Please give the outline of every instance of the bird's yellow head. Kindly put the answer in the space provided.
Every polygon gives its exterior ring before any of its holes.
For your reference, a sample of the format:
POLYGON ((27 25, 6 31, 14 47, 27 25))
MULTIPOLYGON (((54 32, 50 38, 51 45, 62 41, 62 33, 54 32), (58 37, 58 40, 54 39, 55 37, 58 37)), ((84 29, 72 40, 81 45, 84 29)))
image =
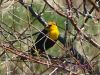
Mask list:
POLYGON ((48 26, 46 27, 50 38, 54 40, 57 40, 59 36, 59 31, 57 26, 55 22, 48 22, 48 26))
POLYGON ((54 30, 58 30, 57 26, 55 22, 48 22, 48 26, 46 27, 48 31, 48 32, 54 30))

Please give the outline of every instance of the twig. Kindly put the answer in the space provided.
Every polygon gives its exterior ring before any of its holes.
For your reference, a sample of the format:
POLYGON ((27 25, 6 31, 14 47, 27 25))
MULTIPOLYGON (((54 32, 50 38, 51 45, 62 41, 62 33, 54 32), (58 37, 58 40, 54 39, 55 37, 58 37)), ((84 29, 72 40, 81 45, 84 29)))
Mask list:
POLYGON ((96 10, 99 11, 99 9, 92 0, 86 0, 91 3, 96 10))
POLYGON ((0 55, 0 57, 5 54, 5 51, 3 51, 0 55))
POLYGON ((60 15, 64 17, 67 17, 71 22, 75 29, 79 34, 80 32, 82 36, 83 35, 86 40, 95 47, 100 50, 100 45, 91 38, 89 38, 89 36, 82 32, 78 26, 77 28, 77 25, 72 18, 69 17, 63 13, 60 12, 50 5, 47 1, 48 0, 44 0, 52 9, 60 15))
POLYGON ((89 61, 92 61, 99 56, 100 56, 100 52, 95 56, 89 61))
POLYGON ((23 0, 19 0, 19 3, 23 5, 26 9, 30 9, 29 10, 32 15, 33 16, 38 19, 39 22, 45 26, 47 26, 47 22, 39 15, 35 12, 33 10, 31 6, 29 4, 28 6, 24 4, 23 0))
POLYGON ((44 61, 43 59, 43 62, 40 58, 40 60, 36 58, 31 55, 28 55, 24 53, 23 52, 18 50, 14 48, 9 47, 4 45, 0 45, 0 47, 7 51, 8 51, 21 57, 27 58, 29 60, 39 64, 45 65, 49 66, 47 65, 54 67, 58 67, 63 69, 67 71, 64 67, 55 63, 56 64, 50 63, 48 61, 44 61))
POLYGON ((71 22, 75 29, 75 31, 76 29, 79 34, 80 32, 82 36, 83 35, 86 40, 95 47, 100 50, 100 45, 95 41, 83 32, 81 31, 79 27, 77 27, 77 26, 73 19, 69 18, 71 22))

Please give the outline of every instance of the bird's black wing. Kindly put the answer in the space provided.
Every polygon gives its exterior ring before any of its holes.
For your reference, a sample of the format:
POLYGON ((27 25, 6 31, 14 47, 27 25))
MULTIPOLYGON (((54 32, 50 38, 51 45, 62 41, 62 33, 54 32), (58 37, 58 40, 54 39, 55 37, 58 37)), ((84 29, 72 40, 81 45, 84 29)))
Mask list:
POLYGON ((34 57, 35 53, 35 47, 38 51, 38 49, 43 49, 42 44, 44 41, 46 37, 44 36, 48 33, 46 29, 43 29, 40 33, 39 31, 39 36, 38 34, 36 41, 35 39, 35 43, 30 50, 27 51, 31 53, 31 55, 33 55, 34 57))
POLYGON ((43 31, 42 29, 42 33, 39 34, 35 42, 35 45, 38 50, 39 48, 39 52, 41 52, 41 53, 50 48, 55 44, 55 42, 45 36, 48 34, 48 31, 44 29, 43 31))
POLYGON ((36 43, 37 42, 47 34, 49 32, 45 29, 43 29, 39 34, 35 42, 36 43))

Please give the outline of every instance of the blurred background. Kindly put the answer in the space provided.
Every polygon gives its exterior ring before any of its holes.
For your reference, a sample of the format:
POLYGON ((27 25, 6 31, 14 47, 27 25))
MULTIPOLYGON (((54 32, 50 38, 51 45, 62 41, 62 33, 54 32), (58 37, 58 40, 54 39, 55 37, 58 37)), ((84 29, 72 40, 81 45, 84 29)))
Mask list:
MULTIPOLYGON (((18 0, 0 0, 0 45, 8 43, 10 43, 10 41, 16 41, 13 43, 13 47, 24 52, 31 48, 37 37, 37 35, 31 35, 38 31, 43 29, 44 27, 37 19, 36 17, 32 16, 28 9, 24 8, 24 6, 19 3, 18 0), (28 37, 26 36, 30 36, 31 37, 22 40, 21 38, 28 37)), ((17 61, 16 58, 17 55, 5 50, 4 49, 0 47, 0 75, 42 75, 74 75, 61 70, 60 69, 53 73, 54 74, 49 74, 56 68, 54 67, 48 69, 48 66, 37 63, 33 63, 32 61, 22 62, 24 61, 17 61), (4 51, 4 55, 3 53, 4 51)), ((89 13, 90 9, 94 6, 87 0, 71 0, 73 5, 73 8, 76 8, 79 12, 83 13, 83 15, 80 14, 75 12, 73 9, 71 10, 73 14, 72 15, 72 16, 77 24, 78 28, 79 27, 84 24, 84 28, 81 30, 97 43, 100 45, 100 11, 98 11, 94 8, 92 13, 90 15, 89 13), (83 16, 84 14, 87 15, 90 17, 86 23, 85 24, 85 20, 87 16, 83 16)), ((60 33, 63 37, 65 34, 66 29, 66 25, 67 19, 66 18, 58 14, 52 9, 49 7, 47 3, 46 4, 44 0, 23 0, 27 6, 30 5, 32 5, 32 9, 43 17, 47 22, 51 21, 55 21, 59 27, 60 33)), ((100 50, 92 45, 85 39, 84 40, 84 36, 77 35, 77 37, 73 43, 79 53, 85 57, 93 66, 93 67, 95 74, 95 75, 99 75, 100 73, 100 50)), ((50 5, 63 13, 64 11, 64 13, 68 12, 68 8, 67 5, 66 0, 47 0, 50 5)), ((62 56, 66 54, 58 45, 58 44, 63 47, 62 42, 61 44, 58 40, 57 42, 58 43, 47 51, 48 53, 49 54, 53 56, 58 57, 62 56)), ((69 30, 72 34, 76 34, 77 31, 74 29, 73 25, 69 23, 68 26, 68 32, 69 30)), ((72 38, 74 38, 74 36, 69 33, 67 33, 66 39, 71 42, 72 38)), ((76 75, 81 75, 81 74, 85 75, 84 73, 77 71, 74 68, 74 73, 75 71, 76 75)), ((69 66, 68 69, 70 68, 72 72, 71 66, 69 66)), ((96 5, 95 1, 96 0, 90 0, 93 1, 96 5)), ((99 10, 100 8, 98 5, 100 5, 100 4, 97 4, 99 10)), ((100 1, 98 0, 97 1, 100 3, 100 1)))

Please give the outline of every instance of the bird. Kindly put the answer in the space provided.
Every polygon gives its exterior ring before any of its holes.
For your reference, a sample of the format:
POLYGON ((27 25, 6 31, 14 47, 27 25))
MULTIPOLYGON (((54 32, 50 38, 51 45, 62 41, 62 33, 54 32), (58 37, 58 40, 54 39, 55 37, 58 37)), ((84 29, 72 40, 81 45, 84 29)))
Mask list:
POLYGON ((55 45, 55 44, 59 37, 60 33, 58 28, 56 22, 51 21, 49 22, 48 22, 46 27, 41 31, 37 37, 37 40, 36 38, 35 43, 30 50, 27 51, 30 52, 32 56, 36 55, 36 50, 40 53, 44 53, 45 51, 46 50, 47 50, 55 45))

